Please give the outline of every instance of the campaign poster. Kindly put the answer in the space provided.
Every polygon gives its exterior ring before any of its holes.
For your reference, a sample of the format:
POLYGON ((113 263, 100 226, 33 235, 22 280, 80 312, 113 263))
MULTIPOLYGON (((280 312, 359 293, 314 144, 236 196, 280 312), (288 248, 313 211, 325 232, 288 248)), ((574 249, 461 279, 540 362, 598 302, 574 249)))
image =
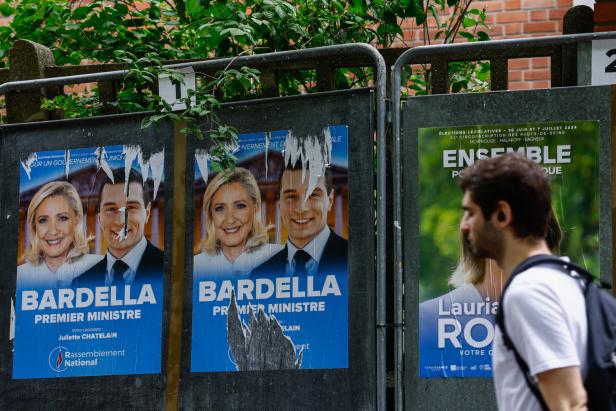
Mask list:
POLYGON ((551 179, 552 202, 557 221, 551 223, 548 243, 552 242, 559 225, 563 236, 559 247, 552 244, 554 253, 570 257, 574 261, 583 265, 591 272, 599 273, 599 123, 595 121, 574 121, 518 124, 482 125, 462 127, 424 128, 419 130, 419 237, 420 241, 419 332, 419 377, 492 377, 491 356, 496 314, 504 281, 502 273, 494 261, 475 257, 463 247, 459 228, 463 212, 461 208, 462 192, 455 182, 459 173, 478 159, 496 156, 512 151, 521 153, 542 166, 551 179))
POLYGON ((122 146, 118 145, 31 153, 20 160, 18 256, 16 279, 14 353, 12 375, 14 379, 75 377, 159 373, 161 368, 162 317, 163 313, 164 175, 164 149, 142 151, 141 146, 122 146))
POLYGON ((348 126, 325 126, 318 135, 297 136, 293 131, 277 130, 240 134, 236 150, 237 164, 234 170, 215 171, 212 160, 205 149, 196 149, 194 202, 195 208, 191 372, 221 372, 284 369, 327 369, 348 367, 348 263, 347 259, 348 219, 348 126))

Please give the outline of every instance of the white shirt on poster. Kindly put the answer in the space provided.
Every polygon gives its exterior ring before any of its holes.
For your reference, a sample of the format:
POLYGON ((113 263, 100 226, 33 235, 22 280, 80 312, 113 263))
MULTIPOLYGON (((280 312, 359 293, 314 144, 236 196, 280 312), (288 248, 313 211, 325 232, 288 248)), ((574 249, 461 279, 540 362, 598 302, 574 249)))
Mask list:
MULTIPOLYGON (((330 234, 330 230, 328 226, 326 226, 302 249, 309 254, 311 258, 306 264, 306 273, 313 276, 316 272, 330 234)), ((287 242, 288 253, 287 256, 287 260, 286 275, 292 275, 295 271, 295 262, 294 258, 296 253, 299 249, 294 245, 290 239, 287 242)))
MULTIPOLYGON (((141 240, 125 255, 120 259, 130 267, 122 274, 125 284, 132 284, 133 282, 142 257, 147 246, 147 240, 142 236, 141 240)), ((113 266, 118 259, 112 255, 108 250, 106 254, 107 259, 107 263, 105 279, 105 285, 110 286, 113 282, 113 276, 112 270, 113 266)))
POLYGON ((103 259, 103 255, 89 254, 85 254, 75 261, 70 263, 66 262, 59 267, 57 271, 50 270, 45 261, 36 266, 28 262, 17 267, 17 289, 42 289, 65 288, 70 286, 72 280, 90 268, 103 259))
POLYGON ((244 252, 233 262, 229 261, 222 251, 214 255, 210 255, 205 252, 197 254, 194 258, 194 265, 193 270, 195 278, 238 277, 247 277, 253 269, 257 267, 283 249, 284 245, 268 243, 251 252, 244 252))
MULTIPOLYGON (((530 269, 516 276, 506 292, 504 301, 505 325, 508 333, 519 353, 527 363, 533 376, 552 369, 574 366, 580 366, 583 378, 586 374, 587 324, 585 300, 579 280, 552 268, 539 266, 530 269)), ((493 348, 493 367, 498 409, 510 411, 540 411, 541 407, 528 387, 512 351, 505 348, 500 328, 496 327, 493 348)))

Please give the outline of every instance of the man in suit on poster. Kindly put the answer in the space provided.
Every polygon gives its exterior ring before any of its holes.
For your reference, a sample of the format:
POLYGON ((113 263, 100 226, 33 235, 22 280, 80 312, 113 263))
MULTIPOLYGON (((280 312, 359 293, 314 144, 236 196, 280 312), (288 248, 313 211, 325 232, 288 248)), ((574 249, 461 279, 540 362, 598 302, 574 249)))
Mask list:
POLYGON ((258 267, 252 272, 252 277, 292 275, 326 275, 342 272, 346 274, 347 268, 347 240, 339 236, 327 226, 327 216, 332 207, 334 199, 331 171, 327 168, 322 176, 318 177, 316 187, 307 195, 310 178, 309 168, 303 169, 296 166, 286 168, 282 173, 279 183, 280 208, 282 223, 288 232, 288 240, 285 248, 258 267))
POLYGON ((142 284, 154 280, 160 281, 162 277, 164 258, 163 252, 150 243, 144 236, 144 228, 150 217, 151 205, 147 192, 144 188, 142 176, 132 168, 127 177, 123 169, 115 169, 113 173, 113 182, 105 174, 105 181, 100 185, 98 215, 102 234, 107 244, 107 251, 104 259, 73 281, 72 286, 77 287, 100 285, 142 284), (125 194, 125 183, 128 177, 128 195, 125 194))

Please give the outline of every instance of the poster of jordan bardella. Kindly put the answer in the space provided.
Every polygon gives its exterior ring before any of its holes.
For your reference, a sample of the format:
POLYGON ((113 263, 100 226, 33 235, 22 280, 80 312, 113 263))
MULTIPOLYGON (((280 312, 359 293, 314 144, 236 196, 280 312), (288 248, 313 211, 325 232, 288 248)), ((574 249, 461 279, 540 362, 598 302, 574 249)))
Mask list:
POLYGON ((237 162, 235 169, 214 172, 214 160, 205 149, 199 147, 195 153, 194 205, 195 209, 193 273, 191 372, 221 372, 290 369, 331 369, 348 367, 348 130, 346 125, 323 125, 320 132, 310 135, 292 130, 261 130, 239 135, 238 145, 234 149, 237 162))
POLYGON ((164 148, 146 151, 137 146, 118 145, 26 153, 20 160, 18 256, 17 260, 14 330, 14 349, 12 375, 13 379, 52 378, 160 373, 163 311, 164 177, 164 148))

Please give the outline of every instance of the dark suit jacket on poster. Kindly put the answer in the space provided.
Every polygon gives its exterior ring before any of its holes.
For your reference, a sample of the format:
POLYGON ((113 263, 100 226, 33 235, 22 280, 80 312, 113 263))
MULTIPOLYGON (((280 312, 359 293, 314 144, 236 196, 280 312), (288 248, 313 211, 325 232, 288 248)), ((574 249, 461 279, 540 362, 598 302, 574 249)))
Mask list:
MULTIPOLYGON (((154 279, 161 280, 163 275, 164 255, 163 251, 157 248, 148 241, 138 266, 133 283, 138 284, 147 283, 154 279)), ((71 287, 82 287, 99 286, 104 285, 107 266, 107 259, 106 256, 101 261, 72 281, 71 287)))
MULTIPOLYGON (((342 270, 346 275, 348 261, 347 257, 348 251, 347 247, 348 241, 337 235, 334 231, 330 229, 330 234, 325 246, 316 271, 317 275, 335 274, 342 270)), ((288 248, 285 244, 285 248, 280 251, 258 267, 253 270, 251 277, 263 277, 282 276, 286 273, 286 269, 288 257, 288 248)))

